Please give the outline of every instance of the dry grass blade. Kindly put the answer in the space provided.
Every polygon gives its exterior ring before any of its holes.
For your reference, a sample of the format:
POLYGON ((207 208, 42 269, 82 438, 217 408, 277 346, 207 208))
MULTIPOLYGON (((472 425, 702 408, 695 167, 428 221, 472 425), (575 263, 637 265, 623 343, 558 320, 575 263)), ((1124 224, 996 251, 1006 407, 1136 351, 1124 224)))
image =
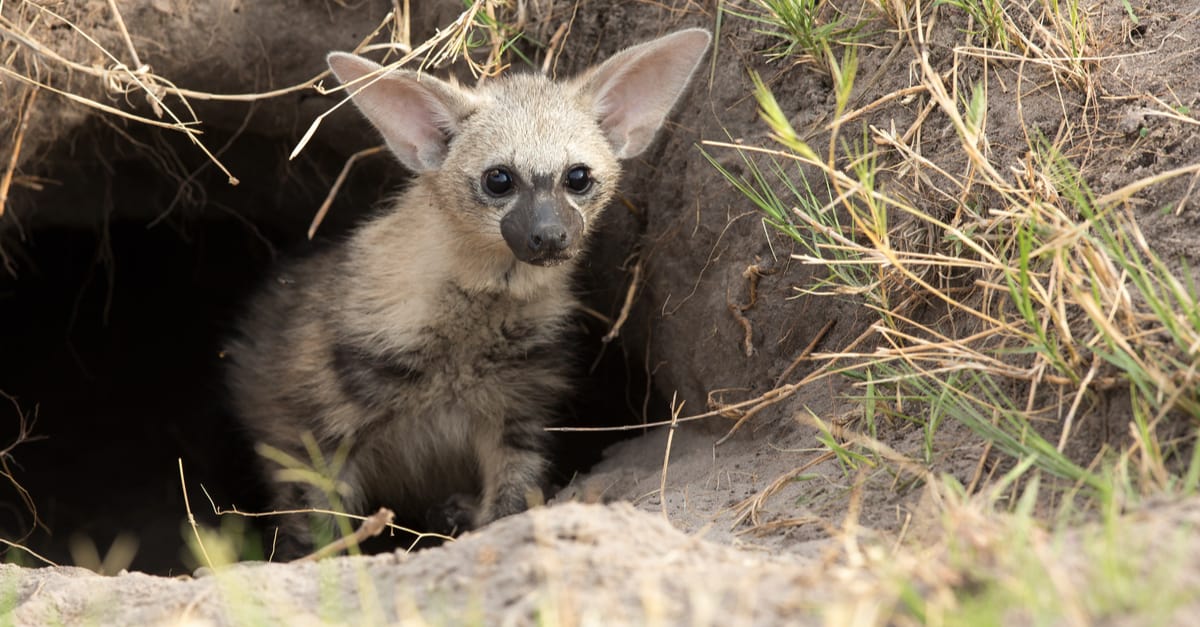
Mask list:
POLYGON ((1117 204, 1129 200, 1132 196, 1153 186, 1173 178, 1200 173, 1200 164, 1191 164, 1143 178, 1097 198, 1096 201, 1097 205, 1103 207, 1117 204))
POLYGON ((402 67, 417 59, 421 59, 419 71, 429 67, 438 67, 456 57, 462 57, 477 75, 485 75, 497 69, 492 65, 482 66, 472 60, 466 53, 468 49, 468 35, 476 25, 480 12, 494 4, 496 0, 474 0, 453 22, 417 47, 410 50, 399 59, 387 64, 375 73, 366 75, 351 83, 323 92, 330 93, 345 89, 347 96, 314 119, 291 153, 288 159, 294 159, 300 154, 327 117, 350 101, 353 95, 375 83, 392 70, 402 67))
MULTIPOLYGON (((117 61, 114 55, 108 55, 115 63, 114 67, 104 68, 77 62, 62 56, 54 50, 40 43, 11 20, 0 14, 0 37, 17 42, 38 56, 67 70, 100 79, 113 91, 126 94, 150 85, 159 97, 171 96, 179 98, 191 112, 186 100, 222 101, 227 102, 252 102, 314 89, 320 80, 331 74, 327 69, 305 81, 277 89, 259 92, 235 93, 216 93, 180 88, 165 78, 149 71, 148 67, 139 63, 131 68, 117 61)), ((362 39, 356 50, 368 49, 367 43, 379 35, 393 20, 394 12, 389 12, 374 30, 362 39)), ((21 0, 23 4, 36 7, 68 23, 66 19, 28 0, 21 0)), ((389 48, 407 49, 404 43, 385 44, 389 48)), ((89 36, 88 40, 98 47, 99 43, 89 36)), ((131 52, 136 56, 130 43, 131 52)))
MULTIPOLYGON (((729 404, 722 404, 713 410, 681 418, 641 424, 610 427, 548 427, 543 430, 550 432, 594 432, 638 430, 695 421, 720 416, 729 418, 733 411, 749 408, 747 412, 757 413, 767 406, 777 403, 791 396, 799 389, 823 378, 841 372, 832 368, 837 362, 837 356, 832 356, 831 360, 817 370, 811 373, 800 381, 776 387, 757 397, 743 401, 729 404)), ((874 329, 869 329, 847 344, 847 350, 852 350, 874 334, 874 329)))
MULTIPOLYGON (((209 502, 214 514, 221 516, 235 516, 249 518, 257 518, 283 516, 316 514, 333 516, 358 521, 363 524, 369 517, 329 509, 313 508, 285 510, 275 510, 263 512, 248 512, 240 510, 235 507, 227 509, 217 506, 205 488, 201 485, 202 490, 209 502)), ((455 541, 454 537, 438 533, 428 532, 422 532, 400 525, 388 520, 384 526, 389 530, 405 533, 414 538, 408 549, 413 549, 423 540, 432 539, 450 542, 455 541)))
POLYGON ((786 484, 823 462, 832 460, 836 457, 833 452, 828 451, 818 455, 807 462, 779 476, 768 486, 754 495, 736 504, 731 509, 736 514, 730 528, 735 529, 748 519, 754 527, 758 527, 762 524, 758 517, 760 511, 767 499, 780 490, 786 484))
POLYGON ((308 239, 312 240, 317 230, 322 222, 355 163, 360 159, 378 154, 387 150, 386 146, 381 145, 359 151, 353 154, 347 159, 324 200, 314 217, 307 232, 308 239))
MULTIPOLYGON (((164 114, 173 121, 165 126, 184 133, 196 147, 227 176, 228 182, 236 186, 239 182, 199 138, 199 133, 190 126, 199 122, 186 99, 182 100, 183 107, 188 111, 190 120, 186 122, 164 101, 159 89, 155 88, 149 75, 139 73, 128 67, 90 35, 70 20, 38 4, 33 4, 42 12, 72 29, 91 44, 114 64, 114 72, 125 77, 133 85, 144 92, 156 114, 160 115, 164 114)), ((99 107, 99 103, 82 98, 75 97, 71 99, 93 106, 99 107)), ((120 23, 120 16, 114 7, 115 19, 120 23)), ((13 72, 8 72, 15 76, 20 76, 13 72)))
POLYGON ((116 0, 107 0, 108 6, 117 25, 123 39, 126 44, 132 60, 134 68, 142 68, 143 64, 140 59, 129 33, 124 20, 116 4, 116 0))
POLYGON ((0 537, 0 544, 3 544, 13 549, 17 549, 26 553, 48 566, 55 567, 60 565, 23 545, 0 537))
POLYGON ((28 93, 20 109, 20 121, 16 128, 14 139, 12 143, 10 159, 2 177, 0 177, 0 218, 4 215, 8 199, 9 191, 18 162, 22 144, 38 91, 38 88, 31 88, 28 93))
POLYGON ((683 408, 683 403, 677 403, 677 399, 673 395, 672 402, 672 423, 669 429, 665 449, 660 481, 659 492, 660 509, 664 519, 668 519, 666 499, 666 492, 667 476, 672 445, 674 436, 678 422, 678 418, 683 408))
MULTIPOLYGON (((786 395, 778 395, 773 398, 765 400, 755 405, 740 416, 736 422, 723 437, 716 441, 715 446, 720 446, 729 440, 740 428, 761 411, 789 397, 790 393, 786 395)), ((826 324, 810 342, 793 363, 796 364, 809 355, 819 343, 823 340, 825 335, 832 327, 832 321, 826 324)), ((796 384, 797 387, 816 378, 807 378, 796 384)), ((778 386, 774 389, 781 389, 785 386, 778 386)), ((785 370, 785 374, 791 373, 785 370)), ((781 375, 781 379, 785 378, 781 375)))
MULTIPOLYGON (((157 118, 166 117, 167 121, 132 113, 16 71, 7 65, 0 65, 0 74, 38 89, 44 89, 90 109, 146 125, 184 133, 209 161, 222 171, 231 185, 238 185, 238 180, 201 140, 200 123, 188 100, 252 102, 315 89, 320 92, 319 81, 329 75, 328 69, 301 83, 263 92, 232 94, 222 94, 179 88, 166 78, 152 72, 139 56, 130 34, 114 0, 107 0, 110 14, 133 62, 132 66, 123 63, 91 34, 71 20, 65 13, 59 13, 43 3, 19 0, 22 7, 31 7, 36 14, 69 28, 110 62, 108 68, 77 62, 62 55, 50 47, 39 42, 35 36, 11 18, 0 14, 0 38, 16 42, 39 58, 71 73, 83 74, 99 80, 108 92, 128 95, 134 92, 142 92, 157 118), (177 99, 184 113, 177 113, 167 101, 168 97, 177 99)), ((359 45, 360 49, 394 21, 395 11, 389 13, 359 45)), ((408 48, 403 44, 389 44, 389 47, 408 48)))
POLYGON ((378 511, 364 519, 354 534, 340 538, 308 555, 292 560, 292 563, 310 561, 315 561, 329 557, 358 546, 365 540, 379 535, 392 524, 394 517, 394 511, 381 507, 378 511))
POLYGON ((628 318, 636 299, 636 295, 640 285, 641 277, 643 270, 643 260, 640 254, 638 254, 633 266, 632 273, 625 297, 617 319, 613 322, 609 331, 602 337, 601 341, 606 344, 617 338, 621 330, 628 318))
POLYGON ((826 322, 809 343, 793 360, 777 378, 775 382, 775 387, 779 387, 792 375, 799 364, 809 357, 815 349, 823 340, 832 329, 836 323, 836 319, 831 319, 826 322))
POLYGON ((34 416, 31 420, 28 412, 23 411, 17 399, 0 390, 0 397, 10 403, 17 417, 16 433, 12 441, 0 450, 0 476, 10 484, 17 493, 23 505, 33 518, 31 526, 17 542, 24 541, 38 528, 49 531, 39 516, 35 501, 30 493, 18 480, 9 465, 13 459, 13 452, 20 446, 26 443, 43 439, 42 437, 33 435, 33 430, 36 425, 36 409, 32 412, 34 416))
POLYGON ((191 127, 199 122, 182 123, 184 122, 170 123, 164 122, 125 111, 46 84, 20 74, 4 66, 0 66, 0 73, 25 84, 35 89, 43 89, 56 94, 77 103, 96 110, 143 124, 198 136, 204 133, 199 130, 191 127))
MULTIPOLYGON (((793 112, 784 110, 763 81, 753 76, 761 114, 779 148, 709 141, 703 145, 736 151, 745 162, 736 175, 711 156, 708 161, 763 214, 764 220, 808 250, 794 259, 828 268, 828 277, 802 293, 861 296, 880 318, 868 332, 881 344, 871 352, 848 348, 814 357, 841 363, 835 372, 852 375, 872 399, 895 397, 885 411, 924 426, 928 462, 936 425, 946 414, 966 424, 1005 453, 1028 459, 1078 485, 1102 486, 1098 476, 1064 456, 1080 415, 1095 392, 1128 385, 1137 393, 1133 408, 1145 477, 1164 487, 1168 479, 1152 432, 1175 410, 1200 417, 1200 317, 1194 286, 1176 278, 1148 247, 1126 202, 1154 185, 1187 176, 1184 204, 1200 179, 1200 166, 1188 165, 1152 175, 1095 198, 1066 154, 1093 146, 1098 87, 1092 80, 1088 15, 1076 1, 1005 7, 998 3, 947 2, 990 22, 947 55, 930 55, 938 12, 915 7, 894 19, 913 54, 916 84, 848 111, 844 104, 857 67, 852 54, 831 65, 838 104, 828 131, 828 154, 813 148, 792 126, 793 112), (988 124, 991 96, 1015 104, 1018 117, 1024 122, 1026 97, 1062 116, 1052 140, 1032 126, 1024 130, 1025 155, 1018 165, 1000 166, 1001 149, 988 124), (871 126, 868 117, 924 95, 926 100, 906 133, 871 126), (954 134, 954 145, 930 151, 919 130, 935 119, 954 134), (863 118, 861 137, 855 142, 840 135, 844 123, 863 118), (980 33, 992 41, 986 48, 968 43, 980 33), (811 191, 810 179, 823 184, 830 197, 811 191), (896 299, 924 307, 894 307, 896 299), (1056 445, 1042 437, 1050 429, 1056 445)), ((744 422, 788 391, 778 387, 743 410, 721 405, 716 410, 744 422)))
POLYGON ((198 547, 204 559, 204 565, 210 569, 214 567, 214 563, 206 548, 195 517, 190 507, 190 500, 187 489, 182 460, 182 458, 178 458, 178 463, 181 487, 182 492, 184 499, 187 516, 187 521, 192 531, 198 547))
POLYGON ((570 24, 564 21, 554 32, 549 41, 541 69, 542 74, 549 74, 552 67, 562 49, 565 42, 565 36, 569 29, 570 24))

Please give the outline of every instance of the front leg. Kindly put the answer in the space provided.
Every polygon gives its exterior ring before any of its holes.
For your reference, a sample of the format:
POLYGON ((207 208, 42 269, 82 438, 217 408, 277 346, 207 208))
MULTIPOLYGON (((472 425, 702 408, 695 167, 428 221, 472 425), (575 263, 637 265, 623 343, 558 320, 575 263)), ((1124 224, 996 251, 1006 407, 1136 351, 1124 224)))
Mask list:
MULTIPOLYGON (((278 516, 277 535, 272 537, 273 545, 272 552, 278 559, 286 561, 304 556, 338 538, 340 534, 336 516, 319 512, 335 510, 329 494, 321 486, 279 475, 281 469, 276 468, 273 484, 272 506, 274 511, 281 512, 278 516)), ((355 467, 351 464, 342 470, 336 481, 337 499, 341 510, 353 514, 364 514, 366 506, 362 484, 355 467)))
POLYGON ((443 502, 434 505, 427 510, 425 516, 426 531, 451 536, 470 530, 474 527, 479 509, 478 498, 474 496, 463 494, 453 494, 443 502))
POLYGON ((480 506, 476 515, 475 528, 500 518, 526 510, 532 500, 538 500, 548 465, 549 438, 541 421, 508 418, 502 425, 499 432, 477 440, 476 444, 480 465, 482 488, 480 506))

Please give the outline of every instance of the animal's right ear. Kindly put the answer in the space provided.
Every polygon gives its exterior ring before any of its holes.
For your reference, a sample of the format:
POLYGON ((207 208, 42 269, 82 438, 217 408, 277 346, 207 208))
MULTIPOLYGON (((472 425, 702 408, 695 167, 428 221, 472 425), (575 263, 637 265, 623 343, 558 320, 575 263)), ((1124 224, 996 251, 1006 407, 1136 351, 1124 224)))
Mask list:
POLYGON ((636 156, 645 150, 688 83, 711 41, 711 35, 704 29, 687 29, 628 48, 573 80, 591 99, 601 126, 618 158, 625 159, 636 156))
POLYGON ((453 85, 429 76, 402 70, 386 72, 383 67, 369 60, 348 53, 334 52, 327 57, 327 62, 358 108, 381 133, 390 149, 403 164, 415 172, 426 172, 438 169, 446 156, 449 141, 457 131, 459 123, 475 108, 470 94, 453 85))

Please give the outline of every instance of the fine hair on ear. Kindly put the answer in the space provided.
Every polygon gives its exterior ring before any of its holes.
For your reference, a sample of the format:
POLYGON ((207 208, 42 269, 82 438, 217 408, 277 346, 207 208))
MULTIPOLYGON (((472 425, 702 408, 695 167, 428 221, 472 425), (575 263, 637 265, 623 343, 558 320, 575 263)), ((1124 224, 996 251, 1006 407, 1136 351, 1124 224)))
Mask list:
POLYGON ((623 159, 635 157, 646 149, 687 85, 710 43, 711 35, 704 29, 687 29, 624 50, 575 79, 576 87, 589 96, 600 124, 617 157, 623 159))
POLYGON ((345 85, 352 101, 381 134, 390 149, 401 163, 415 172, 437 171, 446 156, 449 141, 455 133, 460 122, 474 108, 470 92, 434 77, 405 70, 388 71, 372 61, 348 53, 334 52, 327 57, 328 64, 339 81, 345 85))

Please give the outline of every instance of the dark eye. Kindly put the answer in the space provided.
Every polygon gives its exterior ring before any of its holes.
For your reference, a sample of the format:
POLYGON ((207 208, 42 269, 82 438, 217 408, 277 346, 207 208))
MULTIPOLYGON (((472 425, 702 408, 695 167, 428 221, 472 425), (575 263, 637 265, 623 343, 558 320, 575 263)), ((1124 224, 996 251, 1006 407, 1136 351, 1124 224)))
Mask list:
POLYGON ((483 188, 491 195, 497 197, 503 196, 511 192, 514 187, 514 181, 512 176, 509 171, 503 168, 492 168, 485 172, 483 178, 483 188))
POLYGON ((590 171, 587 167, 581 166, 576 166, 569 170, 566 175, 566 184, 569 190, 577 194, 581 194, 589 190, 593 181, 590 175, 590 171))

